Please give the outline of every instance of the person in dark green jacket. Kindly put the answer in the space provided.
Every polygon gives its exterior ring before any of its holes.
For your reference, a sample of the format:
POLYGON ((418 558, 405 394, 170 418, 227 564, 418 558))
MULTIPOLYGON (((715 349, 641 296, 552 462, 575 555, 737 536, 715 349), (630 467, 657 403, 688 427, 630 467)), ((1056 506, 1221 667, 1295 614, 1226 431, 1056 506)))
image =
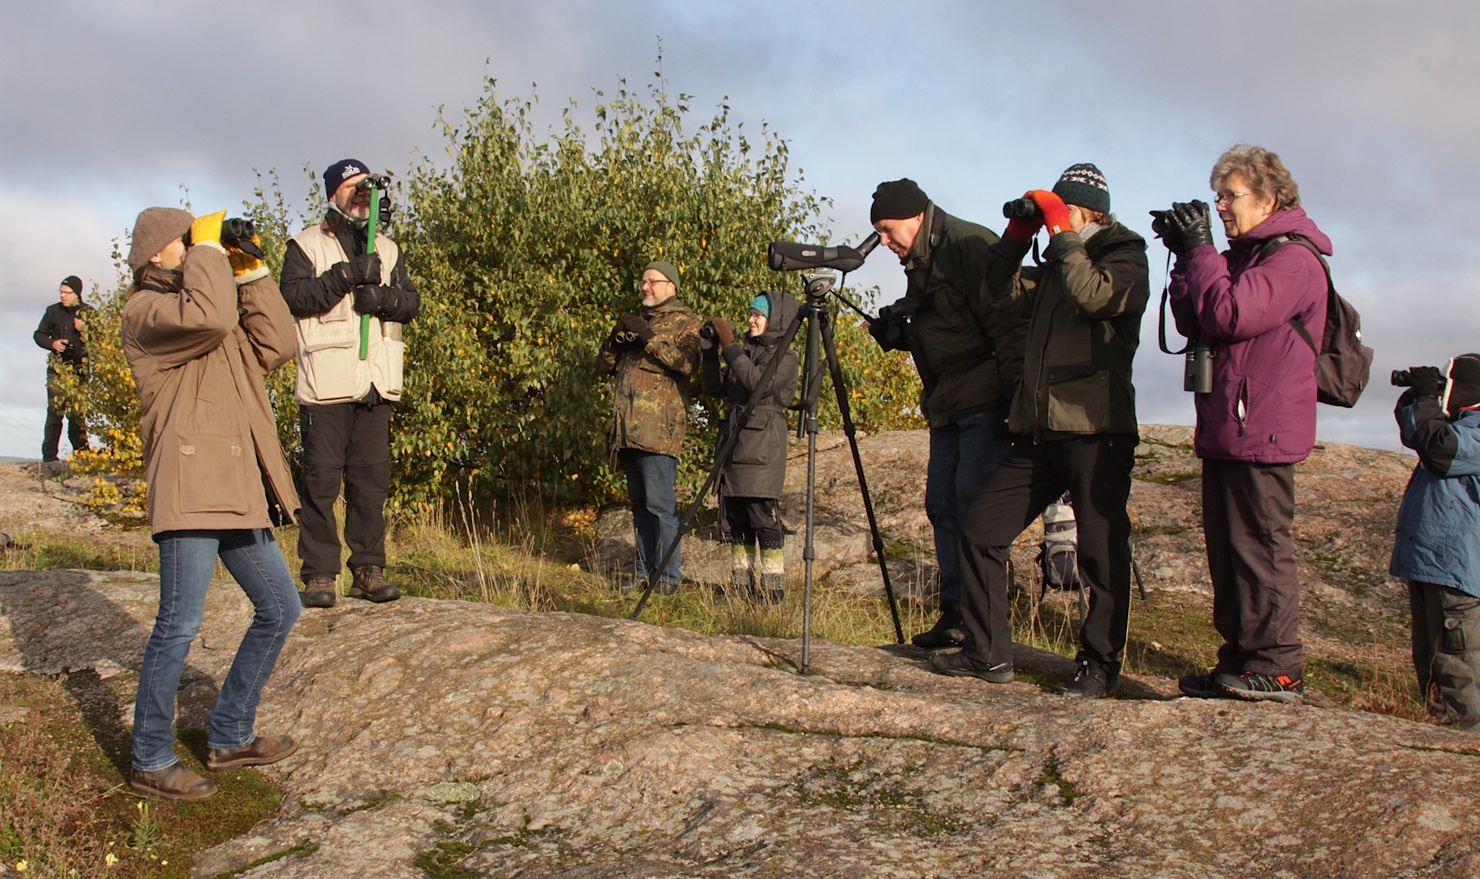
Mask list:
POLYGON ((926 483, 926 511, 933 528, 939 575, 940 618, 931 629, 913 636, 912 643, 929 651, 960 645, 964 635, 960 604, 958 550, 962 514, 1009 450, 1005 413, 1022 367, 1022 350, 1027 320, 983 303, 978 294, 994 258, 995 232, 951 215, 937 207, 911 179, 881 182, 874 194, 870 220, 884 245, 899 257, 907 279, 905 296, 882 309, 869 331, 884 349, 910 350, 922 382, 921 409, 930 426, 930 451, 926 483))
POLYGON ((722 515, 732 553, 731 588, 737 596, 755 596, 772 604, 784 600, 784 530, 779 514, 788 454, 786 409, 797 392, 798 354, 781 344, 782 337, 801 309, 798 300, 782 292, 766 291, 754 298, 748 311, 748 332, 740 343, 728 321, 715 317, 708 322, 713 331, 702 360, 704 387, 709 394, 728 398, 730 409, 721 422, 716 447, 721 450, 740 421, 736 410, 749 406, 733 446, 720 471, 719 488, 722 515), (779 361, 762 389, 768 366, 774 361, 779 361))
POLYGON ((1051 192, 1034 190, 1025 195, 1038 207, 1031 218, 1014 218, 994 248, 1000 257, 981 292, 990 303, 1030 317, 1022 380, 1013 401, 1008 421, 1014 449, 966 513, 962 525, 961 553, 963 612, 969 641, 960 653, 931 657, 936 671, 1004 683, 1014 678, 1006 566, 1012 541, 1053 501, 1069 490, 1077 518, 1079 571, 1091 597, 1079 634, 1078 672, 1059 694, 1101 699, 1118 691, 1128 622, 1131 566, 1127 504, 1138 432, 1131 367, 1149 294, 1146 242, 1110 215, 1110 194, 1102 173, 1092 164, 1077 164, 1065 171, 1051 192), (1019 267, 1041 225, 1051 233, 1041 266, 1019 267))

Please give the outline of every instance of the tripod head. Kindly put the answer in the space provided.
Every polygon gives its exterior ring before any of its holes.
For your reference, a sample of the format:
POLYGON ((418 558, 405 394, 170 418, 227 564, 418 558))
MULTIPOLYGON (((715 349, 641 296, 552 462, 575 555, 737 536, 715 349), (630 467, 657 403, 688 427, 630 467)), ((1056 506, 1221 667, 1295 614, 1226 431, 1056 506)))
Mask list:
POLYGON ((819 305, 824 303, 829 294, 833 293, 837 280, 836 274, 828 270, 818 270, 801 273, 801 277, 804 287, 807 303, 813 305, 819 305))

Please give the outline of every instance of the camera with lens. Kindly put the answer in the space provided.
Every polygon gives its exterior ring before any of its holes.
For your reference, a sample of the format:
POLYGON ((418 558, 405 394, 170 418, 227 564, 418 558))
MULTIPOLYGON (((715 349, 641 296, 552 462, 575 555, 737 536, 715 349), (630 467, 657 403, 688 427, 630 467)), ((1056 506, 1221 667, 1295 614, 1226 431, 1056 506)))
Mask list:
POLYGON ((1195 342, 1188 347, 1185 354, 1184 373, 1184 391, 1198 393, 1211 393, 1213 384, 1212 367, 1213 352, 1210 346, 1195 342))
POLYGON ((1004 203, 1003 208, 1003 216, 1008 219, 1029 219, 1040 216, 1041 212, 1036 202, 1027 198, 1020 198, 1004 203))

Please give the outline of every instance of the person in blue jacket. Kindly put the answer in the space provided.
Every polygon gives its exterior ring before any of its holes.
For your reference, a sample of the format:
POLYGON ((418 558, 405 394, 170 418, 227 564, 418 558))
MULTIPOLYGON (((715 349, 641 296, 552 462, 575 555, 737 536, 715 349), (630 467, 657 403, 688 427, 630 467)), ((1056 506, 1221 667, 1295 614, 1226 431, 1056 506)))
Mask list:
POLYGON ((1407 581, 1412 615, 1412 655, 1420 691, 1434 717, 1442 723, 1469 730, 1480 728, 1480 353, 1454 357, 1443 371, 1431 365, 1409 369, 1411 387, 1400 396, 1395 412, 1403 443, 1420 457, 1400 503, 1390 573, 1407 581))

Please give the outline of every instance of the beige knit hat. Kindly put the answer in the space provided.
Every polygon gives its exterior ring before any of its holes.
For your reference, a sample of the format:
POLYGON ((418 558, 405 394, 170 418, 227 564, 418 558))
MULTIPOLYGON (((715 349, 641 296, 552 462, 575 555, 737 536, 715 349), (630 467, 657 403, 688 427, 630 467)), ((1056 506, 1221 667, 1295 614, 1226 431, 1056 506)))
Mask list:
POLYGON ((189 230, 194 219, 190 213, 181 209, 164 207, 150 207, 141 212, 137 218, 132 232, 128 263, 130 269, 136 272, 173 240, 181 237, 189 230))

